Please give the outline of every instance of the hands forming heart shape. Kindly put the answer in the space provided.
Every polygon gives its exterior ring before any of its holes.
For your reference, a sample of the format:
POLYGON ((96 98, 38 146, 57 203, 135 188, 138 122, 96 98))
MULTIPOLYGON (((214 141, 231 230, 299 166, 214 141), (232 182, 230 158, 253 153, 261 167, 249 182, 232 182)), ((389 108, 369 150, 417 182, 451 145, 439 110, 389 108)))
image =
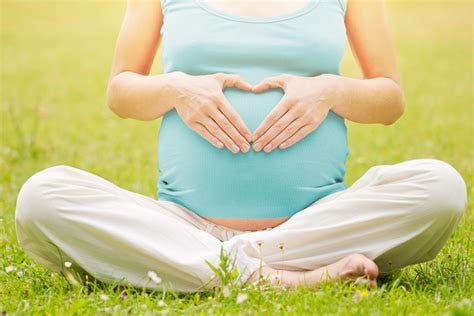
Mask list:
POLYGON ((253 142, 253 148, 257 153, 262 149, 268 153, 278 147, 282 149, 288 148, 296 143, 318 127, 326 117, 336 99, 338 91, 338 85, 337 76, 330 74, 324 74, 313 77, 308 77, 285 74, 267 77, 254 86, 245 81, 240 75, 234 74, 219 73, 207 75, 191 76, 183 73, 186 77, 179 77, 181 84, 178 85, 179 99, 185 101, 179 106, 175 106, 178 113, 186 124, 216 147, 221 148, 225 146, 234 153, 241 151, 246 153, 250 148, 249 142, 253 142), (275 88, 280 88, 284 91, 284 95, 279 102, 265 118, 252 135, 244 122, 228 101, 222 92, 225 87, 234 87, 239 89, 256 93, 275 88))

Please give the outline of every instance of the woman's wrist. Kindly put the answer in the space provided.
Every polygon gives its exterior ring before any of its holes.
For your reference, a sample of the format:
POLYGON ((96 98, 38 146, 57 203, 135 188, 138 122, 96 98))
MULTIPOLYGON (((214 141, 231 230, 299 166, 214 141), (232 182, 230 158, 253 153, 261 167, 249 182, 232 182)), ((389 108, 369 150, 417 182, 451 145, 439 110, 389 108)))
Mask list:
POLYGON ((320 75, 320 76, 324 78, 325 81, 327 81, 331 91, 330 96, 329 102, 331 110, 332 109, 337 108, 339 105, 345 103, 343 102, 344 92, 344 77, 341 76, 336 74, 327 73, 320 75))
POLYGON ((330 90, 334 92, 329 94, 329 102, 331 102, 331 110, 335 113, 349 120, 359 123, 381 123, 386 125, 393 124, 403 113, 405 105, 405 101, 402 88, 392 78, 376 77, 368 79, 359 79, 347 77, 335 74, 323 74, 324 79, 331 86, 330 90))
POLYGON ((160 74, 154 76, 154 84, 156 91, 156 99, 159 100, 162 105, 169 110, 173 108, 176 104, 177 96, 179 88, 179 84, 182 83, 185 73, 178 71, 172 72, 160 74))

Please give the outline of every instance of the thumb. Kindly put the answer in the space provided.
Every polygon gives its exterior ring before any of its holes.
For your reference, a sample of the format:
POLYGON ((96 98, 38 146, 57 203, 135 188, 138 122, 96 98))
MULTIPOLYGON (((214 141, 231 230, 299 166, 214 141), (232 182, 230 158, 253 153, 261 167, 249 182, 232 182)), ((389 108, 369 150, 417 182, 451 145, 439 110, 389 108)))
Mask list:
POLYGON ((281 75, 273 76, 262 79, 259 83, 255 85, 252 89, 253 92, 261 92, 268 89, 280 88, 284 91, 287 85, 287 81, 289 80, 289 76, 285 74, 281 75))
POLYGON ((252 85, 246 81, 245 81, 241 75, 237 74, 217 73, 219 74, 216 74, 217 79, 219 80, 223 88, 228 87, 234 87, 243 90, 251 91, 252 89, 252 85))

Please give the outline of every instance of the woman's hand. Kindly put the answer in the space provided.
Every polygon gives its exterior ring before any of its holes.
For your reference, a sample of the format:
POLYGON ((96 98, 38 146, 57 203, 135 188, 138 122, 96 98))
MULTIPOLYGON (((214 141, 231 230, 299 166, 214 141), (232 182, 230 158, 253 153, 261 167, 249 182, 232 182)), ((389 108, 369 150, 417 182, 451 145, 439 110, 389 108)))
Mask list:
POLYGON ((181 118, 186 125, 199 134, 217 148, 223 148, 224 145, 235 154, 240 150, 247 152, 250 148, 251 133, 239 115, 228 101, 223 93, 224 87, 233 87, 248 91, 251 91, 252 87, 249 83, 243 80, 240 75, 234 74, 219 73, 204 75, 191 75, 181 72, 177 72, 177 77, 173 84, 173 88, 178 95, 176 97, 177 103, 174 107, 181 118))
POLYGON ((330 110, 338 92, 336 77, 321 75, 313 77, 306 77, 287 74, 280 75, 266 78, 252 88, 252 92, 261 92, 268 89, 275 88, 281 88, 285 93, 281 100, 273 109, 254 132, 252 140, 254 150, 258 152, 263 148, 266 153, 270 152, 277 147, 283 149, 293 145, 318 127, 325 118, 330 110))

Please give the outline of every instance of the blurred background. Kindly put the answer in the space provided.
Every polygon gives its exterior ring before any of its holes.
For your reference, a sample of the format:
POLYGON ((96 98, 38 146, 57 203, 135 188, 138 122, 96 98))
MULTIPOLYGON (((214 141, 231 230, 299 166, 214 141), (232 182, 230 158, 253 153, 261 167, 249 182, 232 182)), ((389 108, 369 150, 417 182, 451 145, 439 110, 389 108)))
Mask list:
MULTIPOLYGON (((1 77, 0 88, 0 312, 35 310, 42 314, 62 314, 66 310, 74 314, 97 314, 99 305, 116 304, 122 297, 105 302, 98 296, 101 292, 79 295, 63 281, 26 256, 15 241, 14 210, 18 191, 26 179, 39 170, 58 164, 71 165, 99 175, 122 187, 155 198, 157 175, 157 137, 160 121, 148 122, 120 119, 106 107, 105 94, 116 40, 125 10, 125 1, 99 0, 11 1, 0 0, 1 21, 0 30, 1 77)), ((397 53, 397 57, 407 101, 407 108, 403 117, 393 125, 360 125, 347 122, 351 152, 347 164, 346 184, 350 185, 370 167, 379 164, 391 164, 410 159, 432 157, 449 162, 461 173, 467 184, 469 201, 473 193, 474 130, 473 125, 473 1, 389 0, 387 4, 389 21, 397 53)), ((406 270, 417 278, 411 279, 406 277, 385 295, 373 297, 368 303, 351 303, 353 314, 370 314, 357 308, 363 306, 377 314, 386 307, 392 311, 387 314, 437 314, 449 308, 454 316, 473 314, 470 275, 473 259, 472 246, 473 217, 471 201, 467 212, 439 256, 427 265, 415 265, 406 270)), ((348 46, 341 67, 342 75, 361 79, 361 74, 348 46)), ((156 306, 156 301, 139 294, 122 303, 126 314, 136 306, 156 306)), ((332 290, 326 294, 334 300, 319 300, 335 311, 351 302, 332 290)), ((152 74, 161 73, 161 48, 154 62, 152 74)), ((304 304, 292 299, 282 302, 305 306, 312 294, 300 297, 304 304)))
MULTIPOLYGON (((7 223, 12 223, 16 195, 22 183, 36 171, 57 164, 67 164, 95 173, 127 189, 154 197, 157 177, 157 137, 160 121, 146 122, 120 119, 108 109, 105 103, 105 93, 112 60, 115 42, 125 10, 125 1, 2 1, 1 42, 2 53, 1 74, 0 213, 7 223)), ((413 158, 432 157, 448 161, 461 172, 468 185, 469 194, 473 193, 473 88, 472 3, 468 1, 404 1, 387 1, 388 14, 407 102, 407 109, 403 117, 393 126, 348 124, 349 130, 350 154, 347 165, 346 183, 350 185, 372 165, 394 163, 413 158)), ((360 78, 361 74, 348 45, 341 69, 344 76, 360 78)), ((161 47, 155 59, 152 74, 161 73, 161 47)), ((3 227, 3 234, 13 236, 13 230, 3 227)))

